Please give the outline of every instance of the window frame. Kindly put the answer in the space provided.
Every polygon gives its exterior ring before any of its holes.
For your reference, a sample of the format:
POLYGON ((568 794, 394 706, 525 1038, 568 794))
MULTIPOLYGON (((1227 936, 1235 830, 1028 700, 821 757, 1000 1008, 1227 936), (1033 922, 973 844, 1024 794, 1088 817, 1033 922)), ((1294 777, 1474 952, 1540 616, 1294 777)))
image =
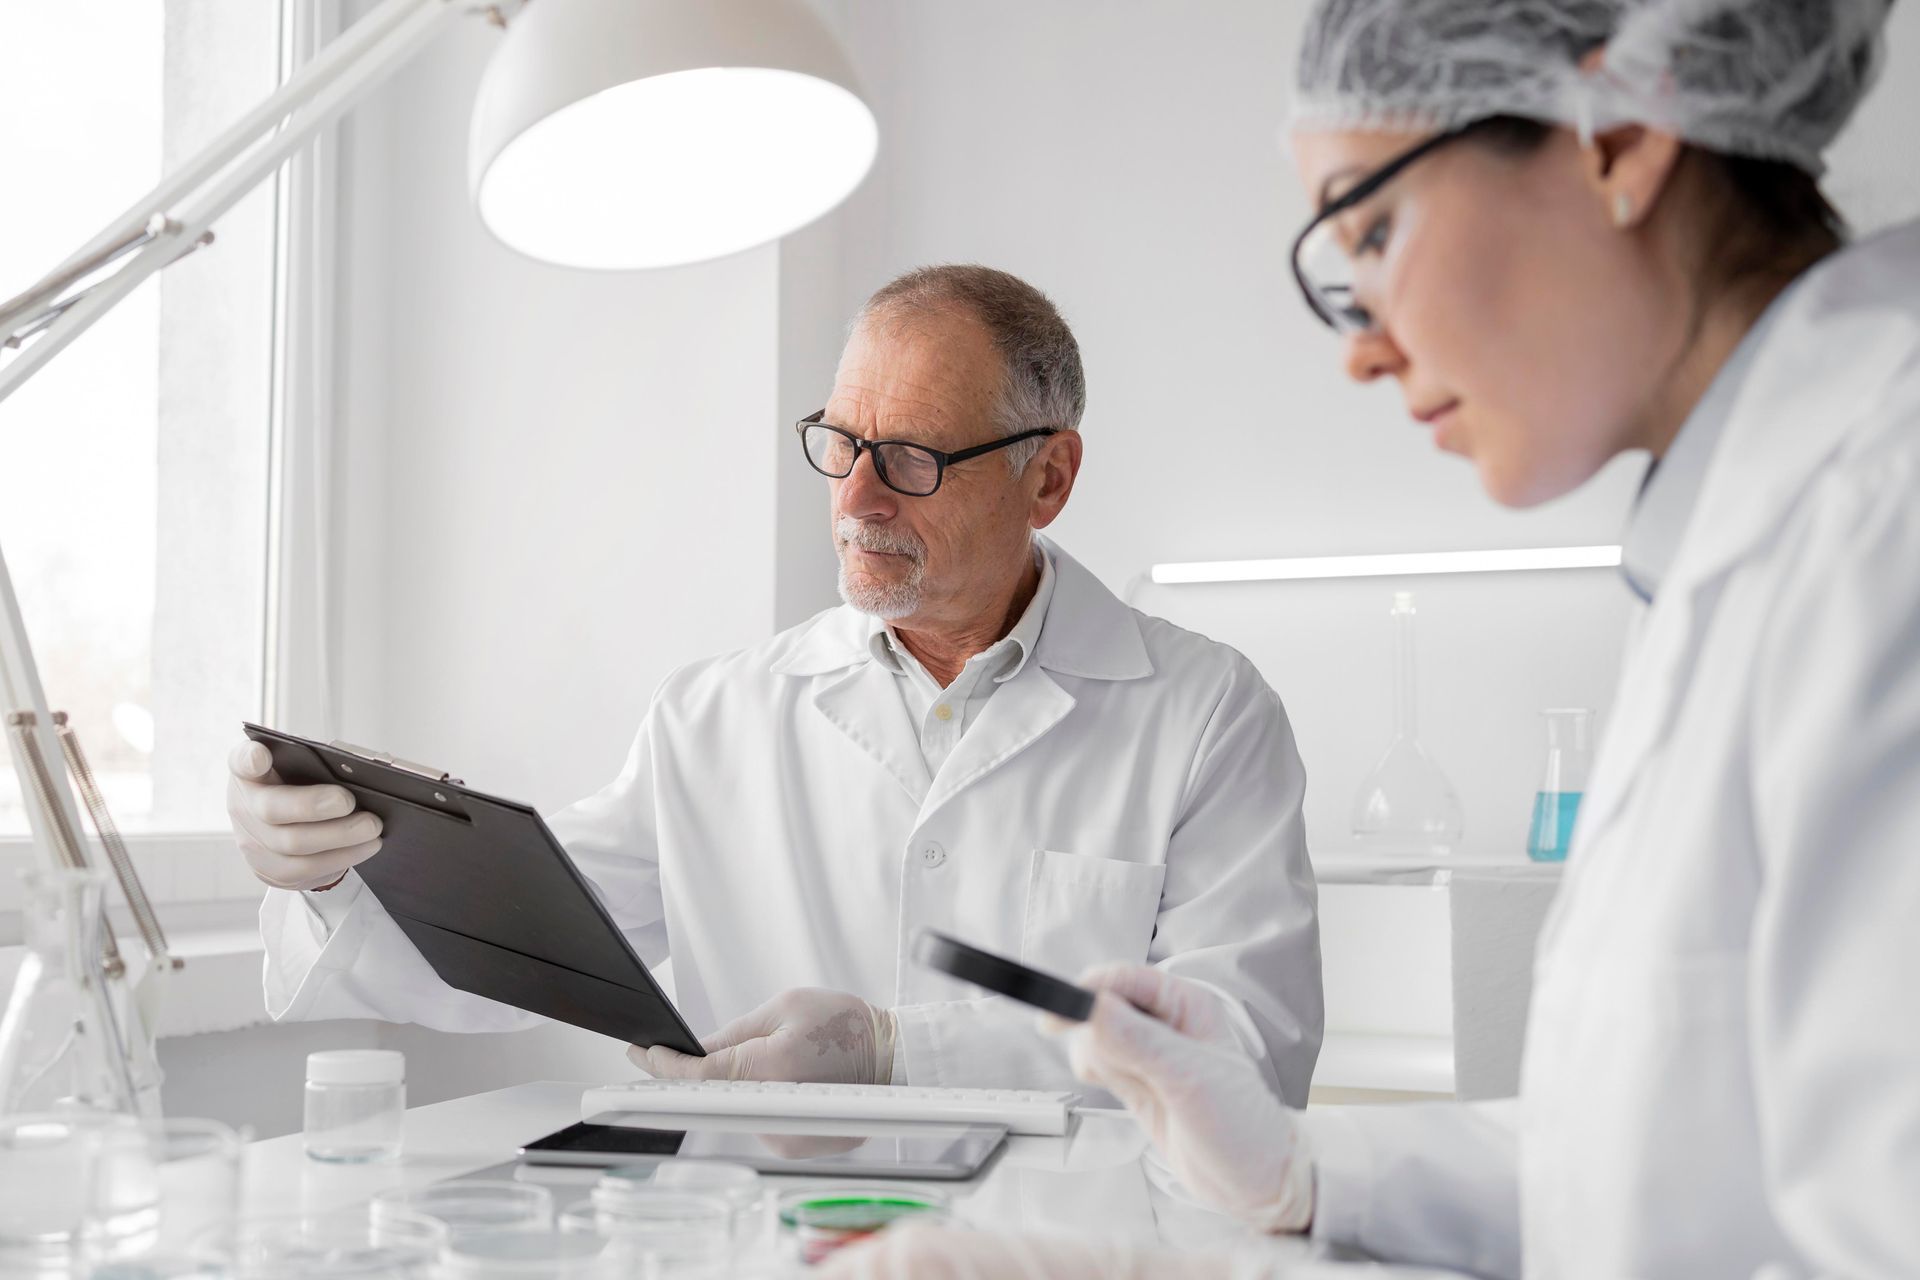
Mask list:
MULTIPOLYGON (((332 522, 331 467, 319 464, 332 456, 337 297, 339 126, 335 123, 282 167, 272 179, 273 222, 267 476, 260 708, 268 722, 297 723, 330 733, 338 715, 331 673, 337 666, 331 619, 335 613, 335 589, 326 571, 332 522)), ((224 828, 124 835, 130 856, 163 926, 170 931, 204 923, 208 907, 256 903, 264 890, 238 854, 230 831, 224 828)), ((279 40, 277 76, 281 83, 341 30, 339 0, 278 0, 279 40)), ((0 947, 18 943, 22 937, 20 873, 35 864, 35 847, 30 835, 0 835, 0 947)), ((96 866, 108 865, 91 827, 86 833, 96 866)), ((108 893, 109 905, 123 903, 115 886, 108 893)), ((224 769, 224 760, 209 760, 207 769, 224 769)))

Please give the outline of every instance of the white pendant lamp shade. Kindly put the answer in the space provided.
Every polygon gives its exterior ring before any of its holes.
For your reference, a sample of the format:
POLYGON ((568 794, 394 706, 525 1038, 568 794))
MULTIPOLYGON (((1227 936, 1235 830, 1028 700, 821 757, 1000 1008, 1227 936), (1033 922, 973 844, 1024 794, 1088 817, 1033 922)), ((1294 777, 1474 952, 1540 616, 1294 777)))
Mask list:
POLYGON ((663 267, 718 257, 773 240, 812 221, 838 204, 866 176, 877 147, 877 127, 837 43, 800 0, 530 0, 508 29, 483 76, 473 114, 468 162, 472 194, 482 221, 508 247, 550 264, 607 269, 663 267))

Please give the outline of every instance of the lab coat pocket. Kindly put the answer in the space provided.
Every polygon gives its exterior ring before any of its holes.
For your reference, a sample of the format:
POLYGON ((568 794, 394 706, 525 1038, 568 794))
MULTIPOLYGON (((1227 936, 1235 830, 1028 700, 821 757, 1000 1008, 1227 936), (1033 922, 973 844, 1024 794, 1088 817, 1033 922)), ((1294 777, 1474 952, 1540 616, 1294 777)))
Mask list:
POLYGON ((1144 963, 1157 919, 1165 866, 1047 850, 1034 851, 1021 949, 1022 961, 1071 980, 1092 964, 1116 961, 1144 963))

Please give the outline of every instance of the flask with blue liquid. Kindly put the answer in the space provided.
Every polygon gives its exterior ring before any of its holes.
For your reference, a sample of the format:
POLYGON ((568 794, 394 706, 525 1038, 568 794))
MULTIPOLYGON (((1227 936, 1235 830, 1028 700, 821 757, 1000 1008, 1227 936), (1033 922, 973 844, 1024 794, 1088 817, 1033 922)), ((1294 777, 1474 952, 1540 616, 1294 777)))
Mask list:
POLYGON ((1593 711, 1587 707, 1543 710, 1547 736, 1546 764, 1541 784, 1536 795, 1527 846, 1528 858, 1538 862, 1565 862, 1590 771, 1593 711))

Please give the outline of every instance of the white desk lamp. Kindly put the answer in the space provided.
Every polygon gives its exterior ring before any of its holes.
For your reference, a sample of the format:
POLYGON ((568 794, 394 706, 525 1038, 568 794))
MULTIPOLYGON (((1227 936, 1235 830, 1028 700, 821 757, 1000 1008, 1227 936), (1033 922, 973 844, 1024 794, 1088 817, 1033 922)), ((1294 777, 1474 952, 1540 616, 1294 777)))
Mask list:
MULTIPOLYGON (((719 257, 779 238, 830 210, 863 180, 877 149, 877 126, 834 39, 799 0, 384 0, 227 131, 33 287, 0 308, 0 402, 153 274, 211 241, 214 222, 319 132, 454 21, 482 16, 507 30, 482 79, 473 114, 469 159, 472 196, 482 221, 503 244, 532 257, 564 266, 608 269, 669 266, 719 257)), ((51 867, 86 865, 83 828, 11 580, 0 557, 0 707, 39 859, 51 867)), ((139 1077, 152 1048, 164 975, 177 968, 132 865, 105 828, 101 835, 149 955, 143 972, 132 982, 116 952, 81 958, 101 990, 122 989, 111 1031, 128 1049, 123 1109, 157 1111, 157 1079, 139 1077)))

